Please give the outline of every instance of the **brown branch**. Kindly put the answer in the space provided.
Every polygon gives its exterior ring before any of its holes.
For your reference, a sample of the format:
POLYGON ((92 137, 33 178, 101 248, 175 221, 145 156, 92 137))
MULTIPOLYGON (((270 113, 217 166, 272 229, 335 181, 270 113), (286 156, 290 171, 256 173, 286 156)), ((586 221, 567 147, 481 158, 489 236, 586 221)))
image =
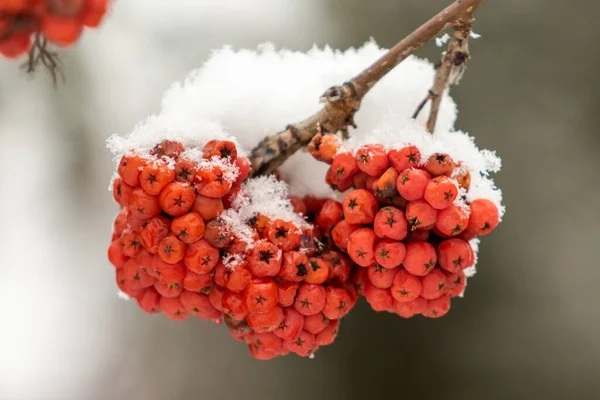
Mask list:
POLYGON ((54 85, 56 86, 59 75, 64 82, 65 77, 61 67, 62 65, 57 53, 49 50, 47 41, 39 32, 35 34, 34 41, 28 55, 27 61, 22 65, 22 69, 28 74, 32 74, 38 67, 41 63, 45 67, 52 77, 54 85))
POLYGON ((453 84, 457 84, 461 77, 466 67, 466 63, 470 57, 468 43, 473 20, 470 13, 462 17, 454 23, 454 29, 448 44, 448 48, 443 56, 439 67, 436 72, 433 88, 429 92, 424 102, 420 104, 413 118, 417 118, 418 112, 429 99, 432 103, 430 113, 427 123, 427 132, 434 134, 435 127, 443 93, 448 86, 453 84))
POLYGON ((416 50, 453 24, 463 16, 472 14, 485 0, 456 0, 452 4, 418 28, 394 46, 382 57, 357 76, 340 86, 336 86, 327 90, 320 99, 325 104, 320 111, 301 122, 288 126, 284 131, 265 138, 251 152, 250 159, 252 166, 252 176, 265 175, 272 173, 288 158, 298 150, 307 145, 310 141, 319 131, 335 133, 339 132, 348 135, 348 126, 355 127, 353 119, 354 115, 359 108, 362 99, 375 84, 402 61, 416 50))

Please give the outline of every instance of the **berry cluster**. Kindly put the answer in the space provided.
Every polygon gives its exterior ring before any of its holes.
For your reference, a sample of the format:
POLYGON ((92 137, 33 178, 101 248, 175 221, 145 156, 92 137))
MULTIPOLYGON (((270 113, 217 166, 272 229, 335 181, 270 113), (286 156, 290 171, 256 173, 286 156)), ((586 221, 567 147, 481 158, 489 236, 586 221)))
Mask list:
POLYGON ((69 46, 76 42, 80 36, 84 27, 97 27, 103 19, 108 7, 109 0, 1 0, 0 5, 0 54, 8 58, 16 58, 28 52, 32 45, 32 36, 39 33, 49 42, 59 46, 69 46))
POLYGON ((476 199, 468 202, 465 195, 470 183, 470 175, 447 154, 435 153, 423 161, 418 147, 410 145, 397 149, 391 149, 376 144, 363 146, 352 152, 339 151, 336 140, 317 135, 308 149, 314 157, 331 164, 326 179, 333 189, 343 191, 353 188, 344 198, 342 203, 330 200, 325 204, 317 218, 318 227, 328 232, 335 246, 348 254, 354 263, 360 267, 353 276, 359 295, 363 295, 374 310, 393 312, 407 319, 418 314, 433 318, 443 316, 450 309, 450 299, 463 293, 466 281, 464 269, 474 265, 476 258, 469 242, 473 238, 486 235, 496 227, 499 221, 498 208, 488 199, 476 199))
MULTIPOLYGON (((317 241, 318 231, 307 223, 303 225, 257 213, 243 220, 243 230, 231 225, 229 221, 246 194, 240 186, 250 171, 248 159, 239 156, 234 142, 213 140, 206 144, 201 153, 172 141, 164 141, 144 156, 132 152, 122 157, 113 186, 114 199, 122 208, 114 223, 113 240, 108 250, 108 258, 116 268, 117 284, 124 293, 137 300, 138 305, 148 313, 163 313, 171 319, 183 320, 192 315, 205 319, 225 322, 235 339, 248 344, 250 352, 257 359, 269 359, 292 352, 302 356, 310 356, 321 346, 332 343, 338 331, 339 321, 355 304, 358 296, 354 285, 350 283, 351 263, 347 257, 335 251, 328 251, 317 241)), ((292 199, 293 206, 304 214, 317 213, 320 202, 292 199)))

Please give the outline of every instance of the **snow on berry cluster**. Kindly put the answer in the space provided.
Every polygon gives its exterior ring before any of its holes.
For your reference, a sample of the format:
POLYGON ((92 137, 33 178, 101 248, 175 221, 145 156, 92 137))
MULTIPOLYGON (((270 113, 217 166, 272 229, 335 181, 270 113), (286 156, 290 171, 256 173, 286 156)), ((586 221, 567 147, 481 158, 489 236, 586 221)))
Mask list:
POLYGON ((210 140, 199 153, 196 148, 186 148, 178 141, 164 141, 147 152, 129 152, 122 157, 113 184, 114 199, 122 208, 114 223, 113 240, 108 250, 109 259, 116 268, 117 282, 122 292, 136 300, 141 309, 149 313, 163 313, 173 320, 183 320, 192 315, 203 319, 225 321, 235 339, 248 344, 251 354, 258 359, 268 359, 291 352, 304 356, 311 356, 319 347, 333 342, 341 319, 356 303, 357 295, 354 286, 349 283, 351 263, 344 255, 324 249, 318 242, 318 234, 296 209, 307 210, 303 200, 295 199, 295 208, 287 197, 286 185, 273 177, 257 178, 242 184, 249 171, 248 159, 237 154, 237 145, 230 141, 210 140))
POLYGON ((16 58, 28 52, 32 44, 32 36, 40 32, 49 42, 59 46, 69 46, 76 42, 85 27, 95 28, 100 24, 107 10, 110 0, 1 0, 0 5, 0 54, 8 58, 16 58))
POLYGON ((466 284, 465 271, 475 265, 474 239, 489 234, 499 223, 499 210, 494 202, 485 198, 468 198, 467 194, 471 184, 471 173, 447 153, 434 153, 423 159, 419 147, 412 145, 389 147, 378 144, 363 145, 352 150, 340 146, 335 135, 316 135, 309 146, 309 151, 316 159, 331 164, 325 179, 333 189, 343 192, 348 191, 341 203, 333 200, 321 210, 316 222, 326 221, 326 226, 318 225, 323 229, 330 227, 331 240, 361 268, 354 277, 359 293, 364 296, 374 310, 392 312, 406 318, 419 314, 433 318, 441 317, 450 309, 450 298, 462 295, 466 284))
POLYGON ((433 83, 434 69, 430 63, 410 55, 367 94, 355 118, 357 126, 346 140, 332 131, 317 135, 305 151, 295 152, 276 173, 277 177, 257 178, 241 183, 248 165, 243 163, 230 169, 223 161, 236 159, 225 151, 207 161, 200 150, 208 143, 235 142, 239 160, 245 160, 241 147, 252 149, 265 137, 320 110, 319 96, 331 86, 347 81, 386 52, 371 41, 361 48, 344 51, 314 48, 306 53, 275 49, 273 45, 262 45, 255 51, 226 48, 215 51, 205 65, 165 92, 160 112, 139 123, 129 135, 112 135, 107 144, 118 161, 124 155, 138 157, 139 178, 152 160, 160 159, 178 178, 178 162, 191 161, 187 193, 196 195, 189 215, 198 214, 200 218, 173 215, 162 209, 151 220, 161 222, 169 229, 160 240, 178 240, 183 243, 183 261, 164 264, 155 240, 149 250, 143 242, 135 257, 125 245, 121 253, 119 239, 130 230, 140 229, 140 239, 150 223, 135 217, 136 209, 147 209, 139 196, 159 199, 163 195, 145 191, 141 183, 121 171, 114 183, 117 200, 123 207, 116 224, 110 259, 123 265, 116 271, 123 276, 127 261, 131 270, 141 257, 152 257, 159 265, 180 265, 185 275, 161 293, 165 278, 156 274, 146 292, 155 294, 149 306, 139 299, 143 289, 133 290, 127 280, 119 280, 120 288, 140 301, 149 311, 159 310, 173 318, 194 314, 208 319, 223 320, 236 340, 248 343, 252 356, 265 360, 291 351, 304 356, 333 341, 338 329, 338 320, 355 305, 359 293, 378 311, 390 311, 406 318, 419 314, 437 318, 448 312, 451 297, 462 296, 467 278, 474 274, 479 237, 490 232, 503 217, 502 195, 489 175, 502 165, 493 151, 478 149, 472 136, 454 129, 457 107, 447 93, 443 95, 434 134, 425 130, 429 103, 414 120, 411 116, 433 83), (201 180, 213 178, 199 167, 208 161, 232 186, 224 196, 220 188, 202 189, 201 180), (185 256, 197 246, 212 251, 214 267, 199 269, 185 256), (190 222, 188 233, 194 232, 191 221, 203 221, 204 230, 197 242, 186 243, 176 235, 190 222), (175 158, 155 153, 156 143, 182 143, 186 149, 175 158), (192 297, 198 301, 194 309, 187 303, 192 297))

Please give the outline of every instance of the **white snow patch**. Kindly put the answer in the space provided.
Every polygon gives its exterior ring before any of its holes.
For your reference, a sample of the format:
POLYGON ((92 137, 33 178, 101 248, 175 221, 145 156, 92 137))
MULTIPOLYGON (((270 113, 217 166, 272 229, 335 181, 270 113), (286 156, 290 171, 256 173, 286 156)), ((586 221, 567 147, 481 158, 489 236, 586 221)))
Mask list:
POLYGON ((259 177, 251 179, 242 185, 240 192, 232 204, 232 208, 225 210, 221 216, 223 220, 230 228, 232 233, 236 235, 241 240, 251 246, 255 243, 254 230, 248 223, 252 218, 260 214, 272 220, 279 219, 286 221, 292 222, 296 227, 300 228, 309 226, 305 220, 294 212, 292 203, 288 200, 288 193, 287 186, 284 182, 276 180, 272 175, 265 177, 259 177))
POLYGON ((130 300, 130 296, 125 293, 122 291, 118 291, 117 294, 118 298, 123 300, 128 301, 130 300))

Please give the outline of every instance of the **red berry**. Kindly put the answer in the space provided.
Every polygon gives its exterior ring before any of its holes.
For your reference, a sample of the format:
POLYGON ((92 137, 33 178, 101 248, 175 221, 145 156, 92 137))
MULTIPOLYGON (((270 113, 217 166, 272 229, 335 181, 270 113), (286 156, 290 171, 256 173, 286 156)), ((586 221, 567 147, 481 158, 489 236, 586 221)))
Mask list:
POLYGON ((463 294, 466 284, 466 277, 463 271, 460 271, 456 273, 452 273, 445 271, 446 279, 446 293, 453 297, 459 296, 463 294))
POLYGON ((213 282, 212 276, 210 273, 202 274, 198 274, 188 269, 184 278, 182 284, 185 289, 189 291, 202 293, 207 294, 212 286, 213 282))
POLYGON ((321 255, 321 259, 327 262, 329 266, 329 274, 327 279, 327 283, 345 283, 350 278, 351 270, 351 266, 350 262, 347 257, 342 254, 335 251, 329 251, 321 255))
POLYGON ((449 311, 450 307, 450 295, 442 295, 442 296, 432 300, 428 300, 426 310, 422 314, 427 317, 432 318, 438 318, 444 315, 449 311))
POLYGON ((330 186, 332 190, 343 192, 349 189, 353 186, 353 177, 343 178, 339 177, 335 172, 333 168, 328 168, 325 178, 326 183, 330 186))
POLYGON ((332 162, 331 168, 333 176, 335 181, 342 181, 351 178, 358 170, 358 166, 354 157, 354 156, 349 153, 342 153, 336 155, 332 162))
POLYGON ((436 299, 445 293, 446 289, 445 287, 446 283, 446 276, 441 270, 436 268, 429 273, 425 276, 421 278, 422 285, 422 289, 421 296, 422 297, 428 300, 436 299))
POLYGON ((403 269, 399 269, 395 275, 391 290, 391 294, 397 302, 403 303, 412 301, 418 298, 422 291, 422 284, 420 279, 403 269))
POLYGON ((355 263, 363 267, 367 267, 375 262, 375 244, 377 237, 371 228, 362 228, 353 232, 348 239, 348 254, 355 263))
POLYGON ((415 167, 419 164, 421 159, 421 155, 419 149, 415 146, 410 145, 399 149, 391 149, 388 153, 388 157, 392 166, 398 171, 403 171, 406 169, 415 167))
POLYGON ((271 332, 275 331, 284 320, 285 318, 284 312, 282 308, 277 306, 271 310, 263 313, 252 312, 247 315, 246 320, 249 326, 254 330, 258 332, 271 332))
POLYGON ((418 276, 425 276, 433 269, 436 264, 437 259, 434 247, 429 242, 409 242, 406 247, 407 252, 403 264, 404 268, 413 275, 418 276))
POLYGON ((378 312, 387 311, 391 310, 394 304, 394 299, 391 295, 390 290, 386 289, 381 289, 376 287, 370 283, 367 283, 365 289, 365 297, 367 301, 371 306, 373 310, 378 312))
POLYGON ((183 306, 188 313, 207 320, 213 320, 219 318, 221 314, 211 303, 209 297, 203 293, 197 293, 185 290, 181 294, 179 298, 183 306))
POLYGON ((325 305, 322 312, 324 316, 330 319, 339 319, 346 315, 351 309, 354 303, 347 290, 342 287, 327 286, 326 291, 326 298, 325 305))
POLYGON ((261 242, 254 247, 251 252, 248 259, 248 265, 249 269, 255 276, 259 277, 276 276, 279 272, 281 268, 282 258, 282 252, 275 244, 267 242, 261 242))
POLYGON ((174 218, 171 224, 171 230, 176 237, 184 243, 189 244, 200 240, 203 236, 205 230, 205 226, 204 222, 199 214, 195 212, 191 212, 182 216, 174 218))
POLYGON ((469 213, 466 208, 458 204, 452 204, 447 208, 439 211, 436 223, 436 227, 444 236, 455 236, 466 230, 469 220, 469 213))
POLYGON ((222 213, 224 209, 222 199, 218 198, 214 199, 200 195, 197 195, 195 199, 192 207, 192 211, 197 212, 201 216, 204 221, 209 221, 214 219, 222 213))
POLYGON ((115 201, 122 207, 128 206, 130 197, 132 193, 134 188, 128 185, 119 178, 116 178, 113 183, 113 196, 115 201))
POLYGON ((465 233, 472 236, 484 236, 486 235, 496 228, 499 222, 499 214, 496 205, 489 200, 485 199, 476 199, 470 203, 470 212, 469 223, 465 233))
POLYGON ((142 189, 147 193, 151 195, 158 195, 164 187, 174 180, 175 176, 175 171, 169 168, 169 166, 162 160, 156 160, 151 162, 146 166, 144 168, 140 174, 139 179, 142 189))
POLYGON ((368 283, 370 284, 368 276, 368 270, 365 268, 359 268, 353 273, 352 281, 355 287, 358 294, 364 296, 365 294, 366 286, 368 283))
POLYGON ((454 169, 455 165, 452 159, 448 154, 442 153, 435 153, 430 156, 425 164, 425 170, 435 177, 440 175, 451 176, 454 169))
MULTIPOLYGON (((248 314, 248 310, 246 304, 243 300, 242 294, 233 292, 229 290, 225 290, 222 297, 222 304, 223 312, 229 315, 236 320, 240 321, 244 319, 248 314)), ((251 323, 248 321, 249 325, 251 323)))
POLYGON ((254 344, 249 344, 248 346, 251 356, 258 360, 267 361, 273 359, 279 355, 275 352, 267 350, 254 344))
POLYGON ((147 164, 147 160, 143 158, 132 154, 123 156, 118 167, 118 172, 122 180, 131 187, 135 187, 139 185, 139 176, 142 170, 147 164))
POLYGON ((387 289, 391 287, 395 277, 396 273, 396 269, 389 269, 377 264, 368 268, 368 274, 369 280, 374 287, 381 289, 387 289))
POLYGON ((291 340, 283 340, 283 347, 301 356, 306 357, 313 353, 315 349, 316 345, 316 339, 314 335, 304 330, 302 330, 296 338, 291 340))
POLYGON ((226 288, 234 292, 238 293, 242 292, 251 281, 252 279, 252 274, 245 265, 237 264, 229 269, 229 276, 226 282, 226 288))
POLYGON ((165 212, 170 215, 175 217, 180 216, 188 212, 192 207, 194 203, 196 195, 194 189, 189 184, 180 182, 172 182, 165 187, 161 192, 159 198, 160 205, 165 212))
POLYGON ((340 249, 346 251, 348 243, 348 238, 350 234, 360 228, 362 226, 358 224, 351 224, 346 220, 342 220, 334 226, 331 232, 331 236, 333 240, 335 245, 340 249))
POLYGON ((119 240, 114 240, 111 244, 108 249, 108 258, 112 265, 116 268, 122 268, 125 263, 129 258, 123 253, 121 245, 119 240))
POLYGON ((378 204, 376 199, 372 193, 362 189, 358 189, 352 191, 346 195, 343 201, 343 206, 344 216, 347 222, 351 224, 368 224, 373 222, 378 209, 378 204))
POLYGON ((196 189, 198 194, 212 198, 222 198, 232 189, 232 182, 227 179, 225 172, 220 166, 212 165, 207 167, 200 166, 194 179, 196 189))
POLYGON ((293 305, 295 300, 296 294, 299 287, 299 284, 295 282, 283 281, 278 284, 278 301, 280 306, 284 307, 288 307, 293 305))
POLYGON ((455 181, 445 176, 439 176, 432 179, 428 184, 425 190, 424 197, 427 202, 434 208, 440 210, 449 207, 455 200, 458 194, 458 187, 455 181))
POLYGON ((335 225, 342 220, 343 216, 343 211, 342 204, 336 201, 332 200, 327 200, 323 205, 316 219, 316 224, 322 231, 327 232, 335 225))
POLYGON ((182 260, 183 260, 186 250, 186 245, 179 240, 173 235, 168 235, 159 243, 158 248, 158 254, 163 261, 170 264, 175 264, 182 260))
POLYGON ((313 284, 321 284, 325 282, 328 278, 329 274, 329 267, 328 263, 320 258, 316 257, 311 257, 308 262, 307 275, 305 278, 305 282, 313 284))
POLYGON ((339 331, 339 320, 332 320, 325 328, 316 335, 316 345, 323 346, 332 344, 336 337, 339 331))
POLYGON ((130 196, 129 203, 130 213, 140 218, 145 219, 151 218, 157 216, 161 210, 161 206, 159 200, 156 196, 149 195, 140 188, 135 188, 130 196))
POLYGON ((161 217, 155 217, 150 220, 140 233, 141 242, 146 249, 150 252, 154 254, 158 253, 158 247, 160 242, 166 237, 169 232, 169 227, 161 217))
POLYGON ((203 158, 207 159, 211 159, 213 157, 218 157, 218 158, 234 160, 237 156, 237 148, 234 142, 223 140, 218 141, 216 140, 211 140, 204 146, 203 151, 203 158))
POLYGON ((178 158, 175 164, 175 180, 185 183, 192 183, 194 179, 198 165, 194 162, 190 160, 182 158, 178 158))
POLYGON ((204 239, 211 245, 217 248, 222 249, 226 248, 233 240, 233 236, 230 232, 230 230, 226 223, 221 219, 216 219, 209 222, 205 225, 204 239))
POLYGON ((408 302, 400 302, 396 301, 394 305, 394 310, 396 314, 404 318, 410 318, 415 315, 421 314, 427 309, 427 305, 428 301, 421 297, 420 297, 408 302))
POLYGON ((389 161, 384 147, 380 145, 366 145, 360 147, 356 153, 355 159, 359 169, 364 172, 373 177, 380 176, 389 166, 389 161))
POLYGON ((302 283, 298 290, 294 306, 297 311, 306 316, 316 314, 322 311, 325 305, 326 297, 326 289, 321 285, 302 283))
POLYGON ((407 225, 404 213, 396 208, 390 206, 386 206, 379 210, 376 215, 374 221, 374 231, 377 236, 381 238, 387 238, 399 241, 405 238, 407 234, 407 225))
POLYGON ((125 230, 120 239, 119 244, 124 255, 128 257, 135 257, 142 248, 141 240, 137 232, 129 230, 125 230))
POLYGON ((420 169, 410 168, 402 171, 399 175, 397 181, 397 189, 402 197, 409 201, 418 200, 424 198, 425 189, 432 177, 425 171, 420 169))
POLYGON ((211 289, 208 295, 209 300, 213 307, 218 310, 218 311, 223 312, 223 304, 222 300, 223 296, 225 293, 226 289, 218 285, 214 285, 211 289))
POLYGON ((169 140, 164 140, 158 144, 152 149, 151 154, 156 156, 161 157, 177 158, 184 150, 184 146, 180 142, 169 140))
POLYGON ((206 240, 202 239, 187 246, 184 258, 184 262, 187 267, 194 272, 202 274, 211 272, 216 265, 219 259, 219 250, 210 245, 206 240))
POLYGON ((152 268, 153 270, 152 275, 156 276, 158 280, 166 284, 181 283, 185 277, 186 273, 186 268, 183 262, 179 262, 175 264, 171 264, 167 263, 161 259, 158 255, 154 255, 152 259, 152 268))
POLYGON ((143 291, 143 293, 138 296, 136 300, 140 308, 147 313, 151 314, 160 313, 160 306, 159 304, 160 300, 160 296, 156 290, 152 287, 149 287, 143 291))
POLYGON ((170 298, 174 298, 179 296, 183 292, 183 287, 181 283, 176 283, 166 284, 157 280, 154 284, 154 287, 159 294, 163 297, 170 298))
POLYGON ((431 206, 424 200, 410 201, 406 209, 406 219, 412 232, 417 229, 429 229, 436 223, 438 216, 438 211, 431 206))
POLYGON ((279 277, 286 280, 294 282, 299 282, 303 280, 307 276, 308 272, 308 257, 304 254, 294 251, 289 251, 284 253, 283 258, 283 265, 279 273, 279 277))
POLYGON ((272 243, 279 247, 284 251, 293 250, 299 246, 301 239, 301 230, 294 225, 293 223, 279 219, 276 219, 268 224, 265 231, 265 237, 272 243))
POLYGON ((276 283, 272 279, 266 278, 256 278, 251 281, 244 290, 244 298, 249 311, 251 312, 262 313, 267 312, 273 309, 277 306, 278 298, 278 291, 276 283))
POLYGON ((251 170, 251 166, 250 162, 247 158, 243 157, 239 157, 235 159, 234 163, 237 168, 238 172, 237 176, 233 184, 235 186, 239 186, 249 175, 251 170))
POLYGON ((283 321, 279 325, 276 330, 273 331, 273 334, 279 337, 284 340, 292 340, 296 338, 302 330, 305 323, 305 317, 304 317, 292 307, 288 307, 284 309, 285 317, 283 321))
POLYGON ((322 313, 318 313, 313 315, 304 317, 304 327, 303 329, 313 334, 317 334, 323 330, 329 325, 331 320, 322 313))
POLYGON ((393 269, 399 266, 403 261, 406 255, 406 247, 403 243, 390 240, 382 240, 375 246, 375 259, 378 264, 388 269, 393 269))
POLYGON ((472 249, 468 243, 460 239, 453 238, 453 239, 444 240, 438 245, 437 252, 437 261, 442 268, 450 272, 458 272, 474 264, 474 255, 472 249))
POLYGON ((159 304, 161 309, 165 315, 171 319, 176 320, 184 320, 190 315, 183 306, 179 298, 176 297, 172 298, 165 297, 161 297, 159 304))

